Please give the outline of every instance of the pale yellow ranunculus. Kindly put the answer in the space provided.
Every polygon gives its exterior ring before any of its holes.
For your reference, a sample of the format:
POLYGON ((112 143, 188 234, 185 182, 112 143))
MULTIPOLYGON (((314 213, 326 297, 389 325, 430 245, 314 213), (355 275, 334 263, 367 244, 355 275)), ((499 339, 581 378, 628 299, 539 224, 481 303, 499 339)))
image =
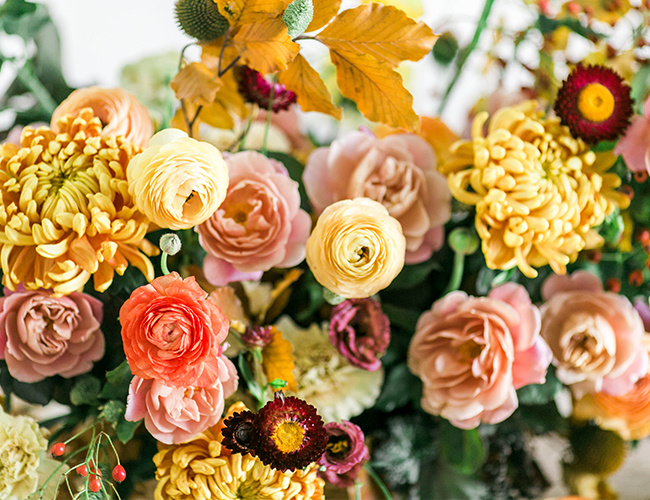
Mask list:
POLYGON ((342 200, 327 207, 320 217, 313 232, 306 243, 306 260, 317 281, 332 292, 347 298, 363 298, 368 297, 387 287, 400 272, 404 264, 406 244, 400 223, 388 214, 387 209, 378 202, 365 198, 356 198, 352 200, 342 200))
POLYGON ((174 230, 191 228, 209 219, 225 198, 228 186, 228 170, 219 150, 210 144, 190 138, 185 132, 175 129, 166 129, 156 134, 150 141, 147 149, 132 159, 127 170, 127 176, 129 183, 129 193, 134 197, 137 207, 154 223, 160 227, 174 230))

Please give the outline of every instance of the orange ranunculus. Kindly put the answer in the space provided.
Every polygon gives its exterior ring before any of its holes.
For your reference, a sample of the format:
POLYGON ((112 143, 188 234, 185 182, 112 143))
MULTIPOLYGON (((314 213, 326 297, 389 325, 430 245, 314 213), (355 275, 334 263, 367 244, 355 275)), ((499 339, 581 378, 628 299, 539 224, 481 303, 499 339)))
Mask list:
POLYGON ((208 294, 198 285, 192 276, 184 280, 176 273, 171 273, 135 290, 119 311, 125 353, 133 374, 146 379, 155 379, 169 387, 205 387, 213 385, 219 378, 219 359, 222 349, 221 344, 227 337, 229 326, 228 319, 214 303, 206 299, 208 294))
POLYGON ((100 118, 104 125, 101 135, 105 137, 124 136, 125 140, 133 143, 142 148, 146 148, 149 140, 154 132, 153 122, 147 109, 134 95, 127 91, 119 88, 108 89, 99 87, 89 87, 73 91, 54 111, 51 122, 52 127, 56 132, 57 123, 60 118, 67 114, 78 115, 85 108, 92 108, 94 115, 100 118))

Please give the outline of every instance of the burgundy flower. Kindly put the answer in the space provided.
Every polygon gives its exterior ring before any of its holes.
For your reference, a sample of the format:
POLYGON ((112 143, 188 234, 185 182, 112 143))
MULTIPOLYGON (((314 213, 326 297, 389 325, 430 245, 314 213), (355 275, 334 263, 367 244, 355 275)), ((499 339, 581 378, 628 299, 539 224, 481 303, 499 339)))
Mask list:
POLYGON ((326 468, 321 474, 324 479, 338 487, 345 487, 353 485, 359 471, 363 465, 370 457, 368 449, 365 444, 363 431, 356 425, 348 421, 343 421, 339 423, 334 422, 324 425, 328 435, 328 440, 325 453, 321 457, 318 463, 326 468))
POLYGON ((387 316, 383 313, 379 304, 376 300, 369 298, 363 299, 348 299, 334 307, 330 321, 330 341, 337 349, 352 365, 371 371, 376 371, 382 366, 378 358, 385 352, 390 342, 390 325, 387 316))
POLYGON ((239 91, 246 101, 256 104, 261 108, 266 110, 270 107, 274 113, 288 109, 293 104, 297 101, 297 97, 295 93, 290 90, 286 89, 284 85, 267 81, 262 74, 255 70, 246 66, 242 66, 238 69, 239 91))
POLYGON ((260 326, 254 326, 250 327, 247 327, 245 333, 241 337, 242 343, 248 348, 255 348, 253 347, 263 348, 267 346, 271 341, 273 337, 272 327, 268 326, 264 327, 260 326))
POLYGON ((255 414, 249 411, 245 411, 235 413, 230 417, 224 420, 225 427, 222 430, 223 439, 222 444, 227 448, 235 453, 239 453, 243 455, 250 453, 254 456, 254 450, 251 449, 252 431, 253 425, 255 418, 255 414))

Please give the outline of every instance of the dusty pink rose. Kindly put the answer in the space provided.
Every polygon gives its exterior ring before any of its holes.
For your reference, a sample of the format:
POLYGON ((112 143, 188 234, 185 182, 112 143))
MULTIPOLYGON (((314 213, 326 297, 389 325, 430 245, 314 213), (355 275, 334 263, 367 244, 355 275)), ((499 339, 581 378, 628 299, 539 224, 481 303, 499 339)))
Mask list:
POLYGON ((644 116, 634 116, 629 127, 624 135, 619 141, 613 152, 617 155, 621 155, 629 169, 634 172, 646 172, 650 173, 650 96, 644 104, 644 116))
POLYGON ((403 134, 393 135, 380 139, 363 132, 353 132, 334 142, 330 147, 317 149, 309 157, 303 176, 304 184, 312 206, 319 213, 328 206, 340 200, 366 197, 383 204, 391 215, 401 223, 406 242, 406 263, 410 264, 425 261, 444 244, 444 224, 449 220, 451 212, 451 197, 445 177, 437 172, 435 155, 432 148, 425 140, 414 134, 403 134))
POLYGON ((408 366, 413 373, 421 378, 424 385, 421 405, 426 412, 446 418, 455 426, 466 429, 476 427, 481 422, 494 424, 505 420, 519 406, 515 390, 526 385, 543 383, 551 360, 550 350, 539 335, 540 325, 540 312, 532 303, 524 287, 514 283, 507 283, 494 289, 484 298, 472 297, 461 291, 453 292, 435 302, 430 310, 420 317, 408 352, 408 366))
POLYGON ((623 395, 632 389, 636 381, 646 373, 648 362, 648 355, 642 344, 642 339, 645 329, 640 315, 626 297, 604 291, 600 279, 588 272, 578 271, 569 276, 553 275, 546 280, 542 288, 542 296, 545 301, 542 307, 542 325, 541 334, 552 350, 559 380, 571 387, 577 398, 587 392, 605 392, 612 395, 623 395))
POLYGON ((5 360, 9 373, 18 381, 30 383, 37 382, 51 376, 58 375, 68 378, 90 371, 95 361, 103 358, 105 346, 104 337, 100 329, 102 317, 102 305, 100 301, 83 293, 73 293, 67 296, 56 298, 44 291, 16 292, 12 293, 5 289, 5 297, 0 298, 0 358, 5 360))
POLYGON ((226 157, 230 180, 226 199, 210 219, 197 227, 200 243, 208 254, 204 261, 204 272, 207 280, 218 287, 234 281, 259 279, 263 272, 275 267, 293 267, 305 258, 305 244, 310 232, 311 222, 309 215, 301 209, 297 183, 290 179, 284 165, 255 152, 242 152, 226 157))
POLYGON ((180 388, 169 387, 154 379, 143 379, 137 376, 133 377, 129 390, 125 419, 136 422, 144 418, 145 426, 151 435, 159 441, 166 444, 177 444, 192 438, 218 422, 222 415, 226 398, 236 391, 238 380, 236 369, 230 360, 224 356, 218 356, 218 378, 213 386, 180 388))

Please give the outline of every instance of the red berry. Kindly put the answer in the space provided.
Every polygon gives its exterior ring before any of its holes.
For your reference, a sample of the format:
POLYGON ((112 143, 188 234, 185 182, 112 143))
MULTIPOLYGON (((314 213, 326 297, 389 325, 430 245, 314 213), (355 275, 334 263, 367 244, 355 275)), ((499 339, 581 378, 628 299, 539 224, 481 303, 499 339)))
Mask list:
POLYGON ((126 477, 126 472, 123 466, 119 464, 114 467, 114 468, 112 472, 112 476, 115 481, 119 483, 123 482, 126 477))
POLYGON ((650 240, 650 231, 646 228, 641 228, 643 229, 638 229, 636 232, 636 237, 637 241, 643 243, 650 240))
POLYGON ((76 471, 80 476, 85 477, 88 475, 88 469, 86 465, 84 464, 80 464, 82 465, 77 466, 76 471))
POLYGON ((647 172, 643 171, 638 171, 634 173, 634 180, 638 183, 642 183, 646 181, 648 177, 648 176, 647 172))
POLYGON ((99 492, 101 488, 101 480, 96 476, 91 476, 89 480, 88 486, 91 492, 99 492))
POLYGON ((591 253, 590 258, 591 262, 598 263, 601 261, 602 256, 602 252, 596 250, 591 253))
POLYGON ((62 456, 65 452, 65 444, 61 442, 54 444, 51 449, 51 453, 53 457, 58 457, 62 456))
POLYGON ((643 273, 641 270, 634 270, 629 274, 628 279, 629 283, 633 286, 638 287, 642 285, 644 280, 643 273))
POLYGON ((621 281, 617 278, 612 277, 606 280, 605 285, 606 290, 610 291, 614 293, 618 293, 621 289, 621 281))

